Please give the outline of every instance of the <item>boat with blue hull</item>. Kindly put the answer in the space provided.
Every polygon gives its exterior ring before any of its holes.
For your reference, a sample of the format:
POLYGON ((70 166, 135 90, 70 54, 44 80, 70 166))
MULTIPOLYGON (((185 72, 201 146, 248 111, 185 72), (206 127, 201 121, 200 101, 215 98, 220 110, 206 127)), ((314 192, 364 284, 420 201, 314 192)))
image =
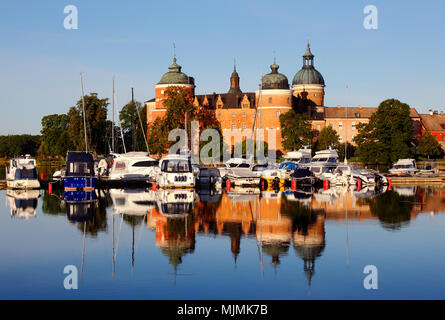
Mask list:
POLYGON ((94 190, 96 186, 97 176, 94 169, 94 161, 93 156, 90 152, 68 152, 67 155, 66 172, 63 178, 63 182, 65 191, 88 190, 94 190))

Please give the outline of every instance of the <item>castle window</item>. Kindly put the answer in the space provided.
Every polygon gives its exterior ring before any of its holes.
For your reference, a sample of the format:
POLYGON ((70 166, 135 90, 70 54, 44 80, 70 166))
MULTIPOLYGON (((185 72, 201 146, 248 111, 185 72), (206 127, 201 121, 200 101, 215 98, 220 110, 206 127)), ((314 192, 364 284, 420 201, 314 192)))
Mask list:
POLYGON ((339 129, 342 129, 342 122, 339 122, 338 127, 339 125, 339 129))
POLYGON ((280 110, 277 111, 277 115, 279 118, 280 114, 280 110))
POLYGON ((329 126, 333 127, 333 122, 331 122, 330 121, 329 126))
POLYGON ((246 129, 246 125, 244 122, 242 125, 242 129, 245 130, 246 129))
POLYGON ((352 122, 352 129, 355 130, 355 122, 352 122))
POLYGON ((246 113, 244 113, 246 112, 242 113, 242 117, 245 118, 246 118, 246 113))
POLYGON ((317 130, 320 131, 321 130, 321 126, 319 123, 317 126, 317 130))
POLYGON ((290 98, 288 96, 287 101, 288 105, 290 102, 290 98))
POLYGON ((232 124, 232 131, 236 129, 236 124, 232 124))
POLYGON ((272 97, 269 97, 268 99, 269 103, 272 103, 272 97))
POLYGON ((161 94, 164 94, 164 90, 161 90, 161 94))
POLYGON ((236 116, 236 114, 234 113, 232 113, 232 118, 235 118, 236 116))
POLYGON ((243 108, 248 108, 248 104, 243 104, 243 108))

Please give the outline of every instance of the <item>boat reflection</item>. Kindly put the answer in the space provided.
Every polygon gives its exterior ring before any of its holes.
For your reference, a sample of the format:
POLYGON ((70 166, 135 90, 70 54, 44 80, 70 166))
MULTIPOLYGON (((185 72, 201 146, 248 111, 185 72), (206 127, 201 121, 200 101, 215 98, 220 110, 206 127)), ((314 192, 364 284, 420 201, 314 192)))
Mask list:
POLYGON ((95 208, 98 204, 98 201, 96 191, 65 191, 64 194, 61 206, 66 208, 68 220, 75 222, 87 222, 92 220, 94 215, 95 208))
POLYGON ((38 202, 38 198, 40 197, 40 190, 31 190, 7 189, 6 194, 6 201, 9 208, 11 217, 14 217, 27 220, 36 216, 36 210, 38 202))

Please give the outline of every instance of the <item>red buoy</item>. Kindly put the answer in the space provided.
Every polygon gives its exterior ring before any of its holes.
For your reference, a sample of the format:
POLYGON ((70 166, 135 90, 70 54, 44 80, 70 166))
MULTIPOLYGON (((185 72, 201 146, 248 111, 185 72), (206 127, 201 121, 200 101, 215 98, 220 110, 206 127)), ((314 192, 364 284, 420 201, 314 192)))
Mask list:
POLYGON ((229 191, 230 191, 231 187, 231 183, 230 180, 227 180, 226 183, 226 190, 229 191))
POLYGON ((324 179, 323 182, 323 188, 324 190, 328 190, 329 188, 329 181, 328 179, 324 179))
POLYGON ((41 173, 41 180, 46 180, 47 178, 47 177, 46 173, 41 173))
POLYGON ((389 178, 387 178, 388 182, 388 190, 391 190, 392 184, 391 179, 389 178))
POLYGON ((360 179, 356 179, 357 185, 357 189, 360 190, 362 186, 362 183, 360 179))
POLYGON ((155 183, 152 184, 152 189, 153 191, 157 191, 157 184, 155 183))
POLYGON ((51 187, 53 187, 51 182, 50 184, 49 182, 48 186, 48 190, 49 194, 52 194, 53 188, 51 187))
POLYGON ((297 188, 297 180, 292 180, 291 183, 291 188, 292 190, 296 190, 297 188))

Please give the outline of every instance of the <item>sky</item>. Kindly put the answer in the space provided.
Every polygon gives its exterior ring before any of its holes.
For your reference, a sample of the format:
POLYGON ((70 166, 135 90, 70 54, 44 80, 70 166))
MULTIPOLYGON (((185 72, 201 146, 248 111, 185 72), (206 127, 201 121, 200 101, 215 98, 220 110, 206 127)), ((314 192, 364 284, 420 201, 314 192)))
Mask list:
POLYGON ((65 113, 81 98, 80 72, 83 73, 85 93, 97 92, 100 98, 112 96, 112 77, 114 76, 118 109, 131 100, 131 86, 135 92, 135 99, 142 102, 154 98, 154 87, 172 62, 175 43, 177 60, 184 73, 195 78, 196 94, 227 92, 235 58, 242 91, 250 92, 258 89, 262 75, 269 73, 274 56, 280 67, 279 71, 287 76, 290 83, 302 65, 302 57, 308 40, 315 58, 315 67, 323 75, 326 84, 325 106, 344 105, 374 107, 387 98, 396 98, 423 113, 431 109, 443 111, 445 104, 445 72, 444 61, 445 1, 371 0, 304 1, 296 0, 265 1, 261 0, 119 1, 50 1, 46 0, 32 1, 15 0, 0 2, 0 135, 29 133, 40 134, 41 120, 44 115, 65 113), (64 20, 70 13, 63 13, 66 5, 75 5, 78 13, 78 30, 64 29, 64 20), (362 24, 367 15, 363 9, 368 5, 374 5, 378 11, 377 29, 366 30, 362 24))

